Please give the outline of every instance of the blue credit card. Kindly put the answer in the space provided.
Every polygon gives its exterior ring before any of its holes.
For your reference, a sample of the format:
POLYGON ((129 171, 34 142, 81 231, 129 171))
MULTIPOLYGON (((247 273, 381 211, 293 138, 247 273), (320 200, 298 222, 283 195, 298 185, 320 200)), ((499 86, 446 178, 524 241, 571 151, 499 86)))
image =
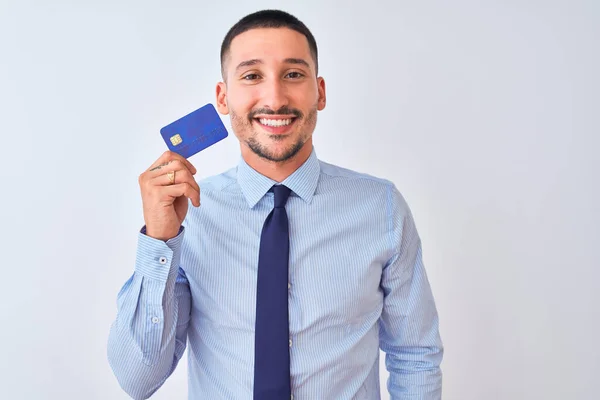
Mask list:
POLYGON ((228 132, 213 105, 209 103, 202 107, 175 121, 164 127, 160 131, 161 135, 170 150, 187 158, 203 150, 228 136, 228 132))

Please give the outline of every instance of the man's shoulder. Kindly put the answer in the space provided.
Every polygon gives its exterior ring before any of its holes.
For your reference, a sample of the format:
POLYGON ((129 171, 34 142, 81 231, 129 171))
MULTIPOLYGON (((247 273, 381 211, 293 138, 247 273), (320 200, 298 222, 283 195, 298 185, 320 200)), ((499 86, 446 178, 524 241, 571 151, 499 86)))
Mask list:
POLYGON ((320 160, 322 180, 326 184, 331 184, 335 185, 337 182, 348 185, 353 193, 362 193, 368 196, 380 196, 386 199, 391 206, 400 209, 408 209, 408 205, 404 197, 394 182, 389 179, 326 162, 320 160))
POLYGON ((237 182, 236 178, 236 174, 237 166, 234 166, 220 173, 208 176, 196 181, 201 188, 201 190, 211 190, 220 191, 233 184, 237 182))
POLYGON ((321 167, 321 173, 326 179, 335 180, 345 180, 353 184, 379 187, 384 190, 389 190, 395 187, 394 183, 388 179, 364 172, 363 172, 320 160, 319 160, 321 167))

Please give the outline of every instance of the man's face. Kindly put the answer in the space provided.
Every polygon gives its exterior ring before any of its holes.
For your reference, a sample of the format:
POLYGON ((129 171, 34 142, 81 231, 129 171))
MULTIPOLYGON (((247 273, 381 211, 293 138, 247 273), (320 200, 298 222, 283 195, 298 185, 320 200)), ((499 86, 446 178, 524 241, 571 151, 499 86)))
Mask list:
POLYGON ((300 33, 286 28, 263 28, 246 31, 234 38, 231 44, 229 53, 224 62, 225 83, 220 82, 217 87, 217 107, 222 114, 230 114, 233 131, 242 144, 242 152, 250 151, 259 157, 271 161, 282 162, 290 159, 300 151, 306 143, 312 144, 312 134, 316 125, 317 113, 325 107, 325 85, 323 79, 316 77, 315 66, 306 37, 300 33))

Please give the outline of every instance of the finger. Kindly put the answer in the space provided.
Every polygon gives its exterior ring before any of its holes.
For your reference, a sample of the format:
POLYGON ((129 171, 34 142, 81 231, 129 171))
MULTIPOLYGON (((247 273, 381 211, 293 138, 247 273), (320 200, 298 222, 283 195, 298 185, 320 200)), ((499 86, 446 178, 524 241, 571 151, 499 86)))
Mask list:
POLYGON ((188 169, 179 169, 177 170, 173 170, 174 174, 174 179, 173 181, 169 178, 168 171, 156 176, 150 180, 149 184, 153 186, 167 186, 176 185, 180 183, 189 183, 196 191, 200 192, 200 188, 198 184, 188 169))
POLYGON ((164 167, 162 167, 153 171, 148 171, 145 178, 151 184, 164 186, 165 185, 187 181, 199 191, 199 187, 193 176, 193 174, 181 160, 172 160, 164 167), (170 172, 174 172, 175 181, 172 182, 169 178, 170 172), (153 183, 151 181, 158 178, 162 178, 153 183))
POLYGON ((168 161, 172 158, 171 151, 165 151, 149 168, 149 170, 153 170, 157 168, 158 167, 166 165, 168 161))
POLYGON ((157 169, 160 169, 167 165, 170 162, 177 160, 186 166, 192 174, 198 173, 196 169, 187 159, 176 153, 171 151, 167 151, 149 167, 149 171, 153 171, 157 169))
POLYGON ((182 183, 161 187, 161 193, 165 196, 169 196, 169 199, 165 198, 163 200, 172 202, 177 197, 184 196, 191 200, 194 206, 199 207, 200 205, 200 192, 193 187, 189 182, 182 182, 182 183))
POLYGON ((189 171, 187 167, 184 163, 179 160, 169 160, 147 171, 146 175, 147 175, 149 180, 161 175, 165 175, 167 172, 176 171, 189 171))

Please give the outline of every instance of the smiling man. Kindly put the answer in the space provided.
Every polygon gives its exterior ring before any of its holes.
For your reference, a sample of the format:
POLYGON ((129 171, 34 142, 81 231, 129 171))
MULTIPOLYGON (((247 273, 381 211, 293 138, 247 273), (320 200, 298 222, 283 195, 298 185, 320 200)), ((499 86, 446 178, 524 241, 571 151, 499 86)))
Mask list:
POLYGON ((314 39, 306 27, 286 16, 275 13, 260 13, 248 18, 249 23, 258 18, 278 17, 296 25, 300 31, 284 26, 278 27, 264 27, 245 30, 249 27, 243 20, 229 32, 224 42, 221 55, 223 81, 217 85, 217 107, 222 114, 230 114, 233 130, 241 143, 242 156, 250 166, 261 172, 270 171, 265 175, 279 182, 287 177, 308 159, 313 149, 312 136, 317 120, 317 112, 325 108, 325 83, 323 78, 317 76, 317 49, 314 39))
POLYGON ((228 31, 221 48, 222 78, 216 88, 217 109, 230 117, 233 130, 240 143, 241 156, 237 167, 196 183, 194 166, 176 154, 167 152, 139 176, 145 224, 139 233, 136 265, 132 275, 118 294, 116 319, 111 328, 108 345, 109 362, 122 388, 134 399, 147 399, 164 384, 188 347, 189 399, 322 400, 380 400, 379 369, 379 348, 386 352, 387 386, 392 399, 440 399, 442 382, 441 364, 443 349, 438 328, 438 314, 422 260, 421 243, 409 207, 392 182, 332 165, 318 159, 311 140, 319 112, 326 107, 325 81, 318 74, 318 53, 315 39, 303 23, 283 11, 265 10, 244 17, 228 31))

